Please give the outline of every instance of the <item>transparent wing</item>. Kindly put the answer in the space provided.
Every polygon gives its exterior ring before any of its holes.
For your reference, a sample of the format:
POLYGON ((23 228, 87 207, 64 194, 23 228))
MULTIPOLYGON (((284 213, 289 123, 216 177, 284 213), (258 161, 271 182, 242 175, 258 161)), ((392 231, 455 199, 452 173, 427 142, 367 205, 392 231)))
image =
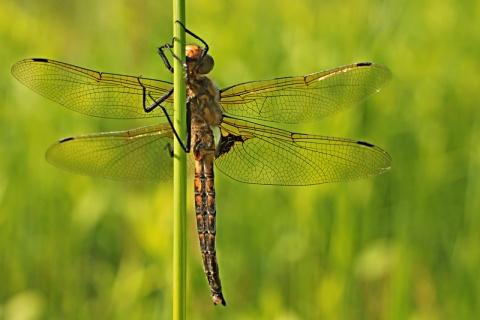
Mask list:
POLYGON ((234 118, 224 117, 223 121, 220 126, 221 136, 217 149, 215 163, 218 169, 235 180, 246 183, 274 185, 309 185, 353 180, 365 178, 385 172, 392 166, 391 158, 384 150, 365 142, 339 138, 316 135, 298 134, 234 118))
MULTIPOLYGON (((153 100, 149 98, 148 93, 156 100, 165 94, 173 85, 168 82, 157 80, 123 75, 99 72, 52 60, 38 58, 36 59, 25 59, 15 64, 12 68, 12 73, 20 82, 41 95, 75 111, 89 115, 98 117, 122 119, 156 117, 165 116, 159 107, 149 113, 145 112, 143 106, 152 104, 153 100), (144 99, 144 87, 146 94, 144 99)), ((173 114, 173 100, 170 98, 162 104, 167 110, 169 114, 173 114)))
POLYGON ((282 123, 301 123, 317 121, 336 114, 363 101, 386 85, 391 77, 391 72, 385 66, 367 62, 363 62, 340 67, 303 76, 279 78, 259 81, 246 82, 221 90, 221 103, 224 109, 228 114, 244 118, 249 118, 282 123))
MULTIPOLYGON (((170 153, 173 143, 173 132, 168 124, 158 124, 125 131, 111 132, 83 135, 64 139, 54 144, 47 150, 46 159, 51 163, 59 168, 79 174, 123 181, 155 183, 162 182, 171 182, 173 174, 173 159, 170 153)), ((192 155, 187 155, 189 176, 193 175, 194 161, 192 155)))

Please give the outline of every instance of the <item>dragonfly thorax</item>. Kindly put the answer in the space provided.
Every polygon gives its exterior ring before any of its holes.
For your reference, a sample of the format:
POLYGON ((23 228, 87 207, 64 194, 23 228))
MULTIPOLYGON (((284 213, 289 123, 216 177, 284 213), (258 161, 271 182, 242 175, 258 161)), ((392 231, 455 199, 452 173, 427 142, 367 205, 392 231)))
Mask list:
POLYGON ((209 54, 204 54, 202 58, 203 49, 195 45, 186 45, 186 62, 190 73, 195 73, 204 75, 209 73, 213 69, 214 65, 214 60, 209 54))

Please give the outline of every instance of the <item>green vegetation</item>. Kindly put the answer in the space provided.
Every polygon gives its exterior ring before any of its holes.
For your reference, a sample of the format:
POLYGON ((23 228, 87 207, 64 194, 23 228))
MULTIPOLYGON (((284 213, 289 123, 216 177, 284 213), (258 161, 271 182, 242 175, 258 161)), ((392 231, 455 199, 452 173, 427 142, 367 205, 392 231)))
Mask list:
MULTIPOLYGON (((240 184, 217 172, 218 254, 227 307, 213 307, 202 267, 195 225, 192 185, 188 189, 187 319, 473 319, 480 314, 479 296, 480 290, 480 123, 478 73, 480 65, 480 7, 476 1, 316 1, 219 1, 214 7, 209 0, 187 1, 187 26, 209 43, 216 66, 212 74, 220 88, 250 80, 305 74, 358 61, 373 61, 390 67, 394 78, 386 88, 361 105, 322 122, 299 126, 283 126, 290 130, 366 140, 387 150, 395 161, 392 170, 380 176, 355 182, 307 187, 277 187, 240 184)), ((171 2, 167 1, 43 1, 3 1, 0 9, 0 319, 170 319, 172 315, 172 259, 173 191, 170 185, 127 184, 71 174, 46 164, 43 154, 52 142, 70 135, 135 128, 155 121, 97 119, 74 113, 32 92, 14 79, 9 70, 14 63, 29 56, 50 58, 96 70, 171 80, 155 49, 172 38, 171 2)))
MULTIPOLYGON (((186 320, 186 277, 187 273, 186 264, 187 230, 186 226, 187 216, 186 202, 187 188, 187 155, 181 147, 180 140, 185 141, 187 129, 186 122, 187 113, 186 108, 186 84, 184 80, 184 70, 182 63, 179 59, 174 59, 173 63, 174 73, 174 116, 175 130, 180 133, 180 139, 174 140, 173 189, 173 217, 173 287, 172 291, 173 307, 173 320, 186 320)), ((180 57, 184 56, 186 43, 184 26, 186 17, 185 12, 185 0, 174 0, 173 3, 174 38, 177 40, 173 49, 175 56, 180 57)))

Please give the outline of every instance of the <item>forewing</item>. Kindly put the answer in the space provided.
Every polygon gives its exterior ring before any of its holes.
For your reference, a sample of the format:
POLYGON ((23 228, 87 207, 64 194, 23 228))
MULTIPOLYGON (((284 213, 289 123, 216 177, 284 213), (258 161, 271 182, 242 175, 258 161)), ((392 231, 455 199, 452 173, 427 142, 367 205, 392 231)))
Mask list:
POLYGON ((222 135, 218 144, 215 163, 218 169, 230 177, 240 182, 271 185, 287 185, 296 186, 355 180, 377 175, 386 171, 391 167, 391 158, 384 150, 365 142, 339 138, 316 135, 298 134, 234 118, 225 117, 220 127, 222 135))
MULTIPOLYGON (((111 132, 84 135, 63 139, 50 147, 46 154, 46 159, 52 164, 65 170, 79 174, 122 181, 155 183, 162 182, 171 182, 173 173, 173 159, 170 152, 173 145, 173 132, 168 124, 158 124, 127 131, 111 132)), ((193 157, 188 155, 188 169, 189 173, 193 172, 193 157)))
MULTIPOLYGON (((15 64, 12 68, 12 73, 20 82, 41 95, 77 112, 98 117, 122 119, 156 117, 165 115, 159 107, 147 114, 144 110, 144 103, 147 107, 173 87, 171 83, 158 80, 117 74, 99 72, 52 60, 38 58, 36 59, 25 59, 15 64), (153 97, 153 101, 149 96, 153 97)), ((162 104, 167 110, 169 114, 173 114, 173 100, 170 98, 162 104)))
POLYGON ((366 62, 353 64, 303 76, 279 78, 259 81, 246 82, 221 90, 221 103, 224 109, 228 114, 244 118, 250 118, 273 122, 288 123, 301 123, 317 121, 336 114, 363 101, 386 85, 391 77, 389 69, 382 65, 366 62))

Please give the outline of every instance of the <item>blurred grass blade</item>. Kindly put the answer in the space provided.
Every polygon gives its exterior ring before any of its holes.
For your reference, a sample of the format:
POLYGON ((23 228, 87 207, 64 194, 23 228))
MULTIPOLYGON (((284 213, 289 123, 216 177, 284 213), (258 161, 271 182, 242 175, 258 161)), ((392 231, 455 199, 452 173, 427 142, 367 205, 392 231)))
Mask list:
MULTIPOLYGON (((173 320, 179 320, 186 319, 186 154, 182 148, 178 140, 174 138, 174 217, 173 282, 173 320)), ((175 128, 181 139, 185 142, 186 124, 186 94, 185 83, 183 77, 183 67, 181 62, 177 59, 173 59, 174 65, 174 122, 175 128)), ((185 34, 184 30, 177 20, 181 22, 185 25, 185 0, 174 0, 174 35, 175 39, 174 48, 174 52, 177 57, 185 57, 185 34)))

